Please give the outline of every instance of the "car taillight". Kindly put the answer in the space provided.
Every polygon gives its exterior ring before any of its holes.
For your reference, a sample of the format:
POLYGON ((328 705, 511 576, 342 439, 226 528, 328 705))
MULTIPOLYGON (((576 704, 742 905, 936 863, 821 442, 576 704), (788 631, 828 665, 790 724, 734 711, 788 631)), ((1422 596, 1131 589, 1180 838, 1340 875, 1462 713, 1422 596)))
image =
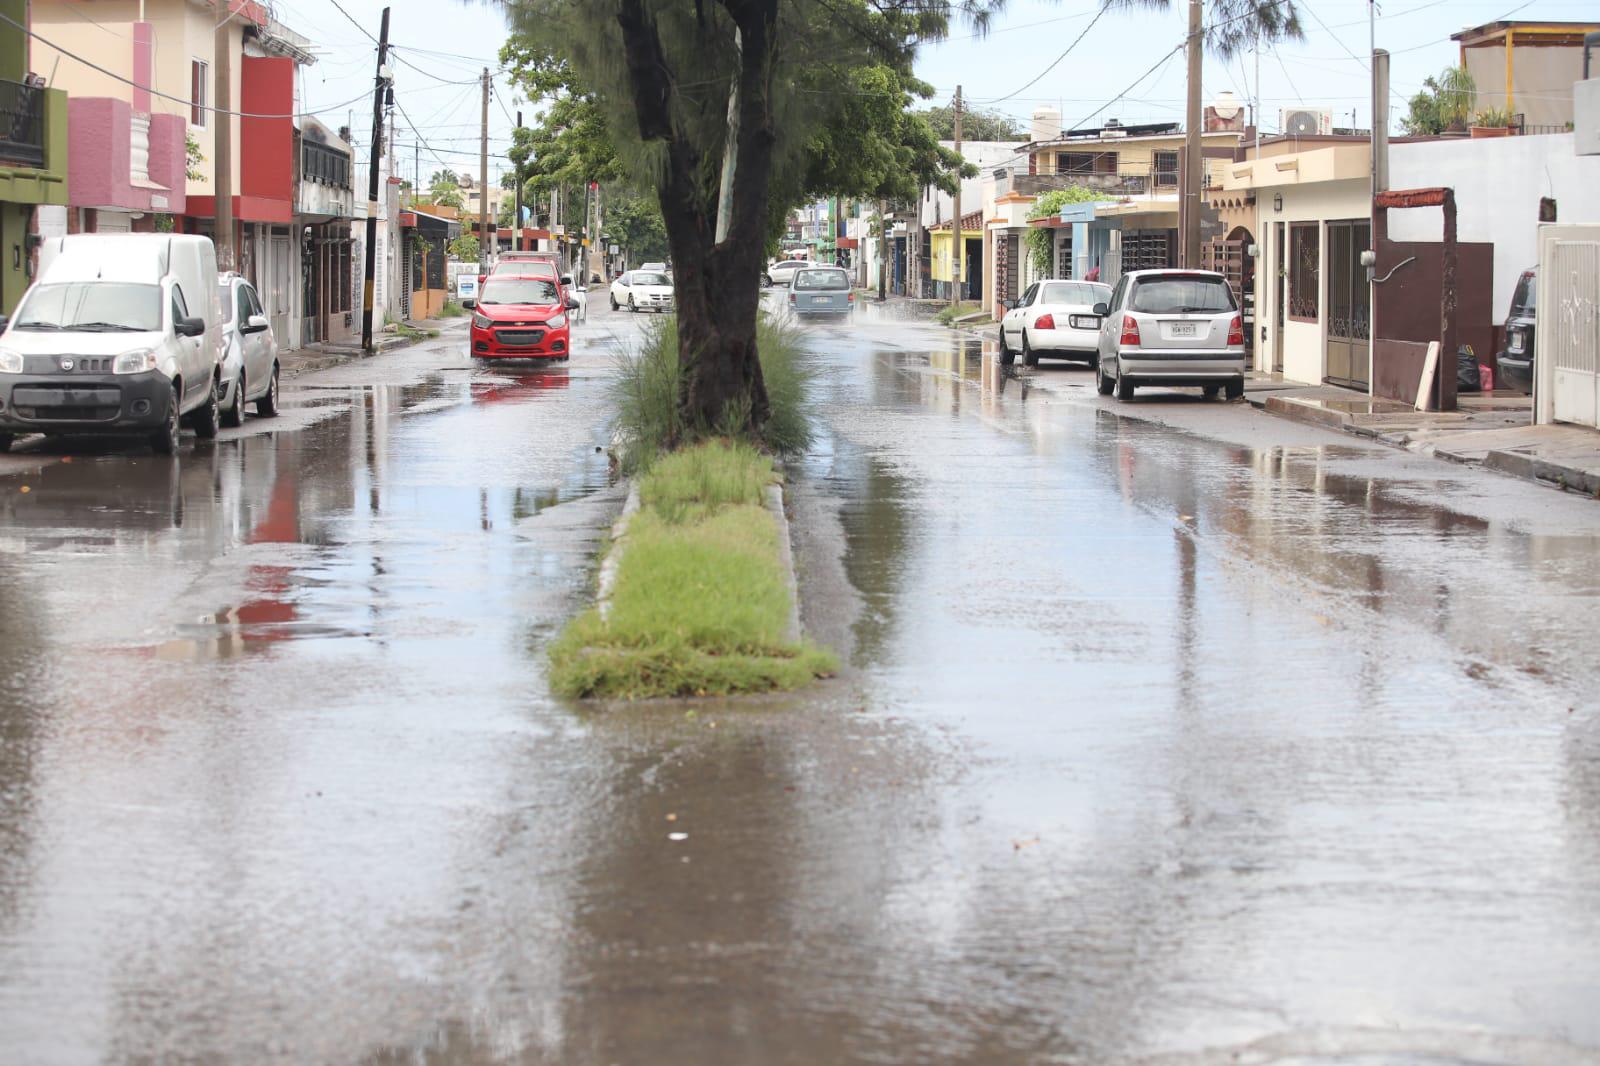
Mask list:
POLYGON ((1119 345, 1137 347, 1141 345, 1141 337, 1137 320, 1132 315, 1125 315, 1123 321, 1121 335, 1119 339, 1119 345))
POLYGON ((1052 314, 1043 314, 1034 322, 1034 328, 1042 330, 1052 330, 1056 328, 1052 314))
POLYGON ((853 290, 847 294, 847 302, 854 302, 856 297, 853 290))
POLYGON ((1235 314, 1230 322, 1227 340, 1227 346, 1242 346, 1244 342, 1242 326, 1242 318, 1241 314, 1235 314))
POLYGON ((791 292, 788 295, 788 301, 790 304, 794 304, 797 302, 795 293, 791 292))

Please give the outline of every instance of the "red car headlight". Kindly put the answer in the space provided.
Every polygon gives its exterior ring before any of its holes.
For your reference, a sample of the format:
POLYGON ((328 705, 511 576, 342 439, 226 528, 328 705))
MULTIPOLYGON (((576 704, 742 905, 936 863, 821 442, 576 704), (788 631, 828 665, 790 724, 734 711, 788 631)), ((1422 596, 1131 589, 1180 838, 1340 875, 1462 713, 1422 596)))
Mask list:
POLYGON ((480 313, 474 313, 472 320, 472 327, 486 330, 492 326, 492 321, 486 316, 480 313))

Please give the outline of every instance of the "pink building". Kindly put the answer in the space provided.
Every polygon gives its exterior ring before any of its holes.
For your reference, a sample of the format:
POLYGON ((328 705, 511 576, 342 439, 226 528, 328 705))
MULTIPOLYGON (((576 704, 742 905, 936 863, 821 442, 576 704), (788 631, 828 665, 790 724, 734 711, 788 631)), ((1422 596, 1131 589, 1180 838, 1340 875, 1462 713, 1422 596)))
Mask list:
POLYGON ((104 232, 151 229, 156 214, 182 215, 186 206, 186 154, 184 118, 171 114, 136 114, 128 101, 107 97, 78 97, 69 99, 69 150, 75 165, 69 174, 69 202, 74 209, 71 229, 104 232))

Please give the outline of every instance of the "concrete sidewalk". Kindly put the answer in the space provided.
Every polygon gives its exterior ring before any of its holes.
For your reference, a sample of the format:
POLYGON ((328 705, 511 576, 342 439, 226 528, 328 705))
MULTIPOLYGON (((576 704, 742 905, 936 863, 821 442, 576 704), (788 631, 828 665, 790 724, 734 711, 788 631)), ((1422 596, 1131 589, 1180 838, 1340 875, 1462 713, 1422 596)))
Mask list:
POLYGON ((1409 404, 1366 397, 1352 391, 1330 386, 1308 387, 1285 383, 1273 375, 1260 375, 1247 382, 1247 399, 1258 408, 1283 417, 1339 429, 1428 456, 1482 467, 1600 497, 1600 433, 1570 425, 1533 425, 1531 397, 1509 391, 1459 395, 1457 412, 1417 412, 1409 404))
MULTIPOLYGON (((359 340, 340 342, 320 342, 304 347, 279 352, 282 376, 292 377, 333 367, 355 359, 366 357, 359 340)), ((454 327, 467 325, 468 318, 406 321, 405 325, 410 329, 420 331, 421 336, 406 336, 387 328, 374 336, 374 354, 382 354, 436 338, 428 335, 430 331, 436 331, 442 336, 451 332, 454 327)))

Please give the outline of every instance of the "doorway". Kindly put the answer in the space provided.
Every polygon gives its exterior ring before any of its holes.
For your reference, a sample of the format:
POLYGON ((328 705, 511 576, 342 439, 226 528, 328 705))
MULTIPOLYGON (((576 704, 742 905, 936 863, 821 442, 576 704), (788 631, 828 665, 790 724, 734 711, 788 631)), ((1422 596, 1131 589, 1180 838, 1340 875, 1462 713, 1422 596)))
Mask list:
POLYGON ((1284 348, 1285 304, 1287 283, 1286 240, 1286 222, 1276 222, 1273 227, 1272 260, 1273 266, 1273 309, 1272 372, 1282 374, 1284 366, 1284 348))
POLYGON ((1328 221, 1327 226, 1328 315, 1325 348, 1325 379, 1328 383, 1367 391, 1370 386, 1370 295, 1365 269, 1360 263, 1360 253, 1370 244, 1370 219, 1328 221))

